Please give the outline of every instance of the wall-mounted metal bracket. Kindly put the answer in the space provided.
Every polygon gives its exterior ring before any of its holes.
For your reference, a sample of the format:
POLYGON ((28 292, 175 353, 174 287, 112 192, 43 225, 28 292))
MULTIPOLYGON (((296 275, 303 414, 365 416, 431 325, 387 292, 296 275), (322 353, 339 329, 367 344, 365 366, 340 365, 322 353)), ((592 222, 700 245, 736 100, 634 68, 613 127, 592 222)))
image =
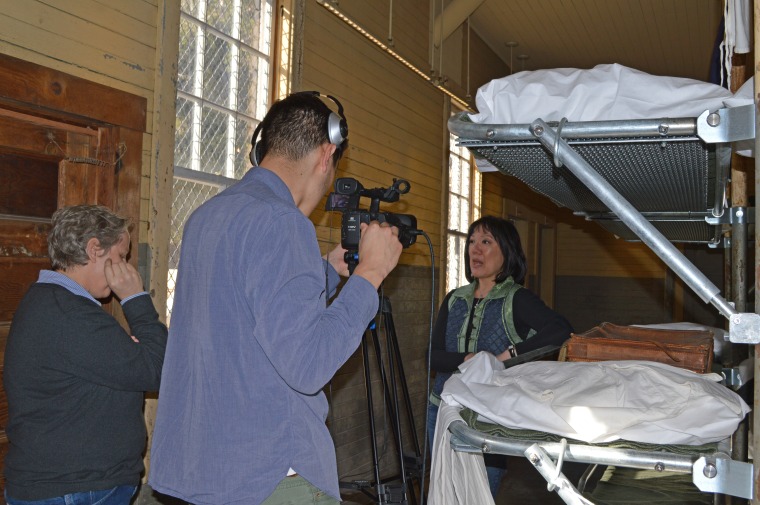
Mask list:
POLYGON ((724 236, 721 240, 714 242, 707 243, 708 248, 713 249, 717 249, 722 248, 727 250, 731 248, 731 241, 730 237, 724 236))
POLYGON ((742 462, 720 457, 702 457, 695 462, 692 474, 694 484, 702 491, 734 496, 749 499, 753 499, 753 464, 742 462))
POLYGON ((760 343, 760 314, 752 313, 734 313, 729 318, 729 342, 736 343, 755 344, 760 343))
POLYGON ((731 207, 730 212, 725 212, 720 216, 715 216, 709 215, 704 219, 707 223, 712 225, 727 224, 742 224, 753 223, 755 222, 754 207, 731 207))
POLYGON ((720 373, 723 377, 722 383, 736 391, 754 378, 754 357, 743 360, 738 366, 727 368, 723 368, 720 373))
POLYGON ((697 119, 697 134, 704 141, 708 143, 725 143, 755 138, 755 119, 754 104, 744 106, 720 109, 714 112, 704 111, 697 119))

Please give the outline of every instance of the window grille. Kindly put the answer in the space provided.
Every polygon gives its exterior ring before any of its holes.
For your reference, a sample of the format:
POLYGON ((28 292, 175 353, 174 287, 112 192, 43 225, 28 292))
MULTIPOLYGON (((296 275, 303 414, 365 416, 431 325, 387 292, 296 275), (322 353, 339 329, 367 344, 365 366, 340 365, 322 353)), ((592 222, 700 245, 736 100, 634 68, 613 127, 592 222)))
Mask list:
POLYGON ((241 178, 250 166, 249 157, 251 136, 268 108, 275 0, 182 0, 180 22, 174 172, 167 302, 167 324, 170 320, 184 223, 192 211, 232 182, 241 178))

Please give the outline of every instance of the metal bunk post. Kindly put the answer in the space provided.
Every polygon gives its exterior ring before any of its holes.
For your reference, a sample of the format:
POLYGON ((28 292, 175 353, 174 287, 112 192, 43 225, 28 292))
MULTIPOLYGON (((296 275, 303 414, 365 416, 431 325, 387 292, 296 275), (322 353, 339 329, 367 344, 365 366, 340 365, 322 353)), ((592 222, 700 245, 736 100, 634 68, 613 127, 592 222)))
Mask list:
POLYGON ((454 450, 464 452, 478 452, 529 457, 536 453, 535 448, 539 447, 547 458, 555 458, 560 469, 562 461, 619 466, 628 468, 653 469, 659 472, 690 474, 696 487, 702 491, 724 494, 749 499, 754 497, 753 464, 731 460, 721 447, 714 454, 680 454, 654 450, 650 451, 599 446, 576 443, 551 442, 509 439, 486 434, 469 427, 463 420, 456 420, 449 425, 449 430, 452 434, 451 446, 454 450))
MULTIPOLYGON (((611 210, 635 234, 677 274, 683 281, 687 283, 704 302, 713 304, 729 321, 729 333, 731 341, 737 343, 760 343, 760 315, 753 313, 738 313, 730 303, 719 295, 720 290, 702 273, 669 241, 649 222, 616 190, 603 178, 553 129, 541 119, 537 119, 530 126, 531 131, 536 138, 549 152, 553 152, 556 164, 563 164, 611 210)), ((561 132, 563 121, 558 128, 561 132)))

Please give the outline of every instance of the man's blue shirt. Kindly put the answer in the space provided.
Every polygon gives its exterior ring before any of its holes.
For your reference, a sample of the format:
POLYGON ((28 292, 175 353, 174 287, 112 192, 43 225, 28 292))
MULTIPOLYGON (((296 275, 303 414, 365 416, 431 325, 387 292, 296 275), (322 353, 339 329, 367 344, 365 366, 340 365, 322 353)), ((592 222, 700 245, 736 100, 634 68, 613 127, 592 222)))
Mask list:
POLYGON ((339 498, 334 446, 325 424, 328 407, 322 389, 357 348, 365 329, 378 310, 378 294, 370 282, 358 276, 351 276, 328 309, 325 302, 337 286, 339 275, 322 259, 313 223, 299 211, 285 183, 274 173, 258 166, 250 170, 242 180, 199 207, 185 224, 180 261, 151 453, 150 485, 155 489, 195 504, 262 503, 292 468, 313 485, 339 498))

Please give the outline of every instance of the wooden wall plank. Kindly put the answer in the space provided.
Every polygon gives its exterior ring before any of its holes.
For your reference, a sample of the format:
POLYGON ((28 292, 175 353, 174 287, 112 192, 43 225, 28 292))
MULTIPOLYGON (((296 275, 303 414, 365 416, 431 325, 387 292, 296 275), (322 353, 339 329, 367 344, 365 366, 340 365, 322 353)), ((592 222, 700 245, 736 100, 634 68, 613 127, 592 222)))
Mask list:
POLYGON ((47 262, 48 254, 46 237, 50 226, 49 219, 37 222, 2 219, 0 223, 0 257, 25 259, 37 259, 43 262, 47 262))
MULTIPOLYGON (((57 186, 57 163, 46 160, 24 157, 8 154, 0 154, 0 214, 30 217, 49 218, 55 210, 57 186)), ((0 230, 4 222, 0 221, 0 230)))
MULTIPOLYGON (((441 190, 440 159, 444 140, 441 126, 443 95, 376 46, 359 35, 320 7, 304 34, 306 51, 305 59, 311 63, 305 68, 301 89, 321 89, 337 96, 343 104, 349 125, 350 147, 345 161, 341 164, 339 176, 354 176, 368 188, 389 186, 394 177, 407 179, 411 185, 410 193, 402 196, 399 202, 381 206, 384 211, 411 214, 418 218, 418 226, 428 233, 436 249, 440 249, 441 190), (336 37, 320 37, 321 33, 331 33, 336 37), (309 47, 318 47, 320 51, 309 52, 309 47), (355 43, 346 44, 345 39, 355 39, 355 43)), ((416 244, 405 251, 400 262, 405 264, 430 265, 429 250, 421 237, 416 244)), ((318 237, 326 242, 339 235, 329 229, 330 223, 341 221, 318 210, 312 217, 317 225, 318 237)))
MULTIPOLYGON (((142 131, 125 128, 119 128, 114 134, 118 140, 126 146, 126 150, 115 168, 114 191, 116 195, 116 199, 113 203, 114 210, 121 215, 129 217, 133 225, 139 222, 141 216, 148 217, 141 213, 140 187, 142 180, 142 145, 143 135, 142 131)), ((132 252, 129 260, 137 268, 137 256, 136 245, 138 241, 138 229, 132 229, 132 252)))
POLYGON ((146 99, 132 94, 118 93, 114 100, 114 89, 76 77, 26 62, 17 58, 0 54, 0 68, 4 78, 0 80, 0 103, 4 103, 8 106, 24 103, 33 105, 40 108, 52 109, 73 114, 80 117, 84 116, 110 124, 127 126, 144 132, 146 124, 146 99), (101 107, 105 103, 109 103, 109 107, 101 107))
POLYGON ((41 4, 113 31, 120 34, 149 45, 153 42, 158 20, 156 16, 157 8, 157 2, 152 2, 141 0, 131 0, 127 2, 115 2, 111 0, 78 0, 74 2, 67 0, 38 0, 41 4))
MULTIPOLYGON (((413 1, 397 2, 393 3, 392 47, 396 52, 425 71, 429 68, 429 48, 428 37, 430 22, 430 11, 428 2, 413 1)), ((339 9, 346 14, 385 44, 391 44, 388 40, 390 8, 390 0, 377 0, 370 2, 363 0, 340 0, 339 9)))
MULTIPOLYGON (((73 9, 90 18, 83 18, 79 15, 70 13, 70 2, 54 2, 51 6, 39 0, 25 0, 23 9, 3 9, 0 15, 0 26, 15 45, 39 52, 60 61, 70 62, 74 59, 86 62, 86 67, 113 76, 118 76, 126 82, 131 82, 146 90, 151 88, 153 71, 155 28, 134 18, 128 18, 112 9, 95 8, 87 12, 81 9, 73 9)), ((77 7, 87 7, 79 2, 77 7)))
POLYGON ((557 275, 563 276, 617 277, 622 278, 664 278, 667 270, 663 262, 645 245, 641 243, 623 241, 594 223, 590 223, 582 228, 572 225, 560 223, 558 227, 558 242, 561 252, 557 265, 557 275))
POLYGON ((30 285, 36 281, 40 270, 46 268, 50 268, 50 261, 46 258, 36 258, 0 257, 0 324, 10 322, 17 307, 30 285))

